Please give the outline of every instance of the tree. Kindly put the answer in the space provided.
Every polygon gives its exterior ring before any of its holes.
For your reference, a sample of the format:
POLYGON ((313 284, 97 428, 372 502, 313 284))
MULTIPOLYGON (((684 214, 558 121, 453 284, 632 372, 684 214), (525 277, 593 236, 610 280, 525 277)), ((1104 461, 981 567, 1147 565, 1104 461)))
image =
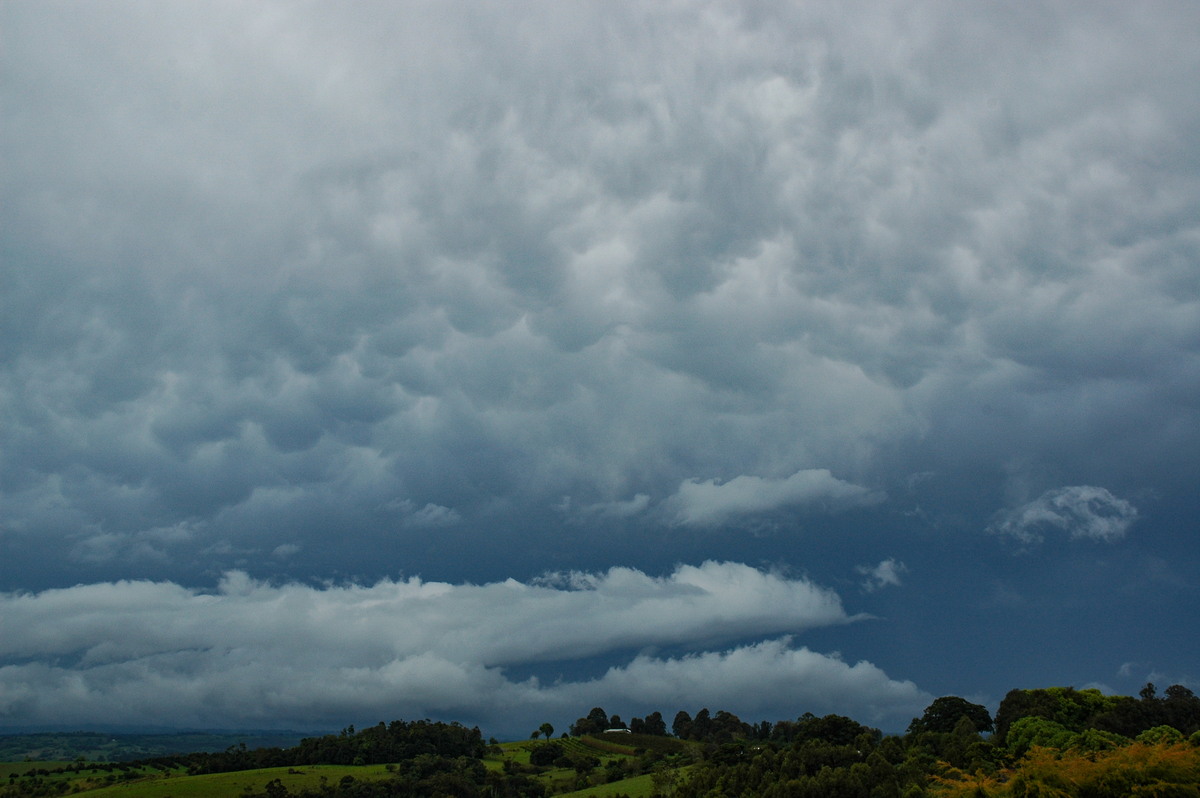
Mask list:
POLYGON ((539 730, 544 737, 548 740, 552 737, 554 731, 554 727, 549 723, 547 722, 542 724, 539 728, 539 730))
POLYGON ((1200 699, 1189 689, 1181 685, 1176 684, 1169 687, 1165 690, 1166 698, 1161 703, 1160 709, 1161 713, 1160 723, 1164 723, 1172 726, 1184 734, 1188 735, 1200 730, 1200 699))
POLYGON ((992 731, 994 727, 992 718, 985 706, 972 703, 956 696, 944 696, 937 699, 926 708, 921 718, 914 718, 908 729, 909 734, 926 732, 949 733, 954 731, 960 719, 965 716, 971 721, 976 732, 992 731))
POLYGON ((692 723, 691 732, 689 736, 691 739, 702 740, 707 739, 711 732, 712 728, 712 719, 708 708, 702 708, 693 719, 692 723))
POLYGON ((686 739, 690 737, 692 724, 692 718, 686 711, 680 710, 676 715, 673 721, 672 727, 672 731, 675 736, 681 739, 686 739))
POLYGON ((540 767, 551 765, 558 759, 564 755, 564 749, 558 743, 550 742, 535 747, 530 753, 530 764, 540 767))
POLYGON ((1011 724, 1006 737, 1006 743, 1011 754, 1016 757, 1023 755, 1033 747, 1064 749, 1070 746, 1077 738, 1077 734, 1059 723, 1042 717, 1028 716, 1019 719, 1011 724))
POLYGON ((651 780, 653 787, 654 795, 670 795, 675 789, 678 779, 678 775, 676 769, 663 763, 659 763, 655 767, 651 775, 651 780))
POLYGON ((667 736, 667 728, 664 720, 660 712, 655 711, 646 716, 644 724, 646 734, 658 736, 667 736))
POLYGON ((571 731, 572 735, 579 736, 602 733, 605 729, 609 728, 609 719, 605 711, 599 707, 594 707, 586 717, 578 719, 572 726, 571 731))
POLYGON ((834 714, 817 717, 810 713, 805 713, 789 729, 786 725, 781 731, 788 736, 783 739, 800 741, 819 740, 831 745, 849 746, 856 745, 859 737, 864 735, 867 739, 877 742, 882 736, 879 730, 859 723, 848 717, 834 714))
MULTIPOLYGON (((1038 717, 1053 721, 1074 732, 1078 732, 1098 725, 1101 719, 1111 714, 1122 701, 1124 697, 1106 696, 1094 688, 1078 690, 1071 687, 1054 687, 1030 690, 1011 690, 1001 703, 995 718, 995 736, 998 744, 1004 744, 1009 726, 1019 719, 1026 717, 1038 717)), ((1111 731, 1128 732, 1115 728, 1107 728, 1111 731)))

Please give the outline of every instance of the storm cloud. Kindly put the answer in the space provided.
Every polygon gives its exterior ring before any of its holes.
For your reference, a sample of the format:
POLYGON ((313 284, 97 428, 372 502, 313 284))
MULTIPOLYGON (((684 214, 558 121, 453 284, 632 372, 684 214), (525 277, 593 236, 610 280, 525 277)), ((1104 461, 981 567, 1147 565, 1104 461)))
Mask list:
MULTIPOLYGON (((890 620, 825 628, 820 649, 850 651, 854 667, 778 641, 792 631, 737 615, 723 646, 624 659, 597 691, 645 669, 731 668, 746 657, 874 679, 874 667, 932 692, 1005 693, 1012 671, 971 660, 954 642, 976 630, 979 585, 1022 599, 1028 615, 985 622, 1029 624, 1022 641, 1059 640, 1061 627, 1097 629, 1118 615, 1162 617, 1196 601, 1195 477, 1200 465, 1200 94, 1199 9, 1190 3, 887 4, 613 3, 67 3, 18 0, 0 6, 0 591, 47 600, 55 590, 178 591, 187 616, 237 571, 256 585, 425 585, 535 585, 545 573, 631 574, 672 584, 700 562, 744 563, 751 573, 802 573, 861 602, 847 611, 890 620), (1039 561, 1004 556, 1002 539, 1029 545, 1052 530, 1111 546, 1075 546, 1039 561), (1076 608, 1056 592, 1067 580, 1094 599, 1062 627, 1044 608, 1076 608)), ((1023 657, 1027 680, 1098 682, 1127 660, 1183 673, 1196 656, 1154 635, 1146 653, 1113 630, 1112 646, 1078 647, 1057 660, 1023 657)), ((35 646, 0 663, 68 685, 77 663, 35 646)), ((504 679, 499 659, 462 657, 463 679, 504 679)), ((182 686, 187 647, 153 654, 170 661, 182 686)), ((622 646, 686 645, 654 633, 622 646)), ((585 611, 569 591, 553 594, 566 614, 585 611)), ((118 682, 147 663, 113 665, 118 682)))

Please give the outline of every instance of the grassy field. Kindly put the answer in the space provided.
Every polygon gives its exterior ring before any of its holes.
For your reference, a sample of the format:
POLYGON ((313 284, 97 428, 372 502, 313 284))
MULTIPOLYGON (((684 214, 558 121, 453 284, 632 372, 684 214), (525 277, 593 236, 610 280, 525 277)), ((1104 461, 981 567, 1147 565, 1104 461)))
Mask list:
POLYGON ((323 779, 334 784, 347 775, 362 781, 384 778, 389 775, 383 766, 305 766, 298 768, 273 768, 225 773, 190 776, 177 772, 167 774, 146 773, 142 779, 102 786, 72 794, 96 798, 235 798, 248 789, 261 792, 269 781, 278 779, 290 790, 319 787, 323 779))
POLYGON ((123 771, 114 771, 101 768, 88 768, 63 772, 54 772, 65 766, 74 767, 75 763, 71 762, 39 761, 35 762, 0 763, 0 775, 9 779, 7 784, 15 786, 35 784, 61 785, 60 792, 77 793, 112 784, 126 784, 166 775, 164 771, 150 767, 128 768, 123 771), (11 776, 24 777, 15 779, 11 776))
POLYGON ((561 794, 555 798, 608 798, 619 795, 627 795, 631 798, 649 798, 653 793, 653 787, 652 776, 648 774, 599 786, 592 787, 582 790, 561 794))
MULTIPOLYGON (((89 769, 78 772, 52 773, 54 769, 75 764, 71 762, 32 761, 0 763, 0 778, 19 788, 23 779, 40 779, 44 784, 61 785, 60 793, 96 798, 236 798, 248 791, 263 792, 268 783, 277 779, 290 791, 318 787, 323 783, 335 784, 348 776, 359 781, 383 780, 390 775, 385 765, 347 766, 328 765, 272 768, 216 774, 188 776, 182 769, 164 770, 146 767, 121 770, 89 769)), ((573 791, 581 782, 602 780, 604 767, 619 768, 625 763, 634 764, 638 754, 648 750, 667 755, 687 750, 687 745, 678 741, 629 735, 553 739, 568 757, 591 758, 600 761, 600 767, 582 776, 572 768, 548 768, 537 773, 536 777, 552 795, 609 797, 619 795, 647 798, 653 793, 652 776, 644 775, 573 791)), ((484 758, 484 766, 492 770, 503 770, 506 762, 528 769, 531 752, 547 742, 539 741, 518 741, 500 744, 498 753, 493 751, 484 758)))

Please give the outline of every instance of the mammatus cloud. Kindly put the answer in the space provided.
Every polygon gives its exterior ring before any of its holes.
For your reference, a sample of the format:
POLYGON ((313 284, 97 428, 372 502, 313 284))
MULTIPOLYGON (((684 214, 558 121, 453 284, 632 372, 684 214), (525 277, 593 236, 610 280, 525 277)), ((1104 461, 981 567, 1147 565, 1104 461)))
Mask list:
POLYGON ((856 567, 857 572, 866 577, 862 583, 863 590, 867 592, 874 592, 885 587, 902 585, 901 575, 908 570, 904 563, 892 558, 888 558, 873 566, 864 565, 856 567))
POLYGON ((869 663, 852 664, 791 645, 790 636, 805 629, 851 622, 836 594, 810 583, 732 563, 707 562, 657 578, 627 567, 596 574, 566 573, 532 583, 448 584, 411 579, 358 586, 269 585, 237 572, 227 574, 216 592, 206 593, 163 582, 116 582, 0 597, 0 723, 160 723, 186 725, 333 723, 367 715, 455 718, 497 728, 522 728, 549 714, 562 723, 603 699, 629 714, 675 703, 690 710, 706 703, 787 718, 807 709, 838 707, 880 720, 914 710, 925 696, 910 683, 893 681, 869 663), (594 680, 511 680, 505 670, 548 661, 579 661, 594 657, 626 659, 594 680), (713 647, 764 635, 775 639, 715 651, 713 647), (648 652, 664 646, 694 653, 663 657, 648 652))
POLYGON ((364 9, 265 2, 210 11, 206 3, 80 5, 64 16, 46 2, 1 3, 3 102, 0 300, 0 451, 6 540, 49 541, 49 555, 28 544, 31 573, 54 571, 64 551, 104 579, 153 561, 179 579, 194 561, 212 573, 239 566, 237 553, 301 546, 293 562, 317 569, 322 554, 353 574, 385 540, 422 540, 448 529, 521 528, 565 494, 597 524, 617 524, 667 502, 677 524, 706 527, 761 512, 860 502, 911 473, 1049 451, 1067 469, 1082 460, 1122 472, 1186 474, 1183 451, 1200 450, 1187 397, 1196 395, 1195 170, 1195 50, 1179 7, 1155 15, 1121 7, 1041 16, 982 10, 969 30, 944 5, 913 3, 895 15, 810 4, 561 5, 548 20, 539 3, 477 8, 471 20, 441 5, 364 9), (354 530, 357 546, 328 546, 329 529, 354 530))
POLYGON ((776 479, 742 475, 723 483, 713 479, 702 481, 695 479, 685 480, 666 502, 675 522, 687 526, 717 526, 738 517, 798 506, 823 505, 834 509, 880 502, 883 496, 864 487, 835 478, 827 469, 811 469, 797 472, 786 478, 776 479))
POLYGON ((1070 486, 1047 491, 1036 499, 1017 508, 1001 512, 988 528, 991 533, 1010 536, 1025 544, 1042 543, 1046 530, 1057 530, 1067 533, 1071 539, 1083 539, 1110 543, 1122 539, 1139 515, 1137 509, 1128 501, 1115 497, 1105 488, 1090 486, 1070 486))

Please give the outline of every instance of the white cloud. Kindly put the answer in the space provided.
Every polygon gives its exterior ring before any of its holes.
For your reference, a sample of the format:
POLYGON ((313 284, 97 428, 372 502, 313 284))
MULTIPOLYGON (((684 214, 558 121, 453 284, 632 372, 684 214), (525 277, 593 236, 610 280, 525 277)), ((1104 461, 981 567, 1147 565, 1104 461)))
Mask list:
POLYGON ((680 484, 677 492, 666 501, 676 523, 691 526, 711 526, 721 524, 737 517, 776 510, 788 507, 818 504, 838 508, 875 503, 882 500, 882 495, 863 487, 835 478, 827 469, 811 469, 797 472, 786 478, 776 479, 742 475, 721 484, 714 479, 703 481, 689 479, 680 484))
POLYGON ((582 697, 594 690, 606 700, 643 707, 669 706, 693 710, 703 705, 714 709, 734 707, 744 718, 779 720, 805 712, 851 714, 864 723, 885 723, 901 716, 907 707, 919 707, 928 703, 928 696, 910 681, 895 681, 869 662, 847 664, 839 656, 816 653, 805 647, 794 648, 787 637, 721 651, 713 651, 666 659, 641 655, 627 665, 609 670, 599 681, 570 688, 582 697))
POLYGON ((862 565, 856 568, 857 572, 866 577, 862 584, 862 588, 867 592, 873 592, 888 586, 898 586, 902 585, 901 576, 908 570, 904 563, 892 558, 888 558, 873 566, 862 565))
POLYGON ((837 596, 810 583, 732 563, 683 566, 659 579, 625 567, 525 584, 513 581, 479 585, 408 581, 344 587, 273 586, 230 572, 213 594, 166 583, 117 582, 0 597, 0 663, 0 724, 57 723, 281 724, 343 721, 369 713, 450 717, 509 728, 514 713, 525 723, 548 711, 565 722, 600 700, 638 707, 676 703, 693 710, 705 702, 784 718, 810 707, 868 713, 871 719, 910 712, 924 697, 911 683, 893 681, 867 662, 851 666, 780 639, 716 652, 709 647, 748 637, 789 635, 807 628, 850 622, 837 596), (580 681, 511 681, 504 669, 553 660, 622 657, 666 646, 700 653, 663 658, 643 652, 595 679, 580 681))
POLYGON ((1001 512, 988 528, 991 533, 1010 536, 1026 544, 1042 543, 1045 530, 1054 529, 1067 533, 1071 539, 1083 539, 1111 543, 1124 538, 1128 530, 1138 517, 1138 511, 1130 502, 1113 496, 1107 489, 1091 486, 1071 486, 1049 490, 1034 500, 1019 507, 1001 512))

